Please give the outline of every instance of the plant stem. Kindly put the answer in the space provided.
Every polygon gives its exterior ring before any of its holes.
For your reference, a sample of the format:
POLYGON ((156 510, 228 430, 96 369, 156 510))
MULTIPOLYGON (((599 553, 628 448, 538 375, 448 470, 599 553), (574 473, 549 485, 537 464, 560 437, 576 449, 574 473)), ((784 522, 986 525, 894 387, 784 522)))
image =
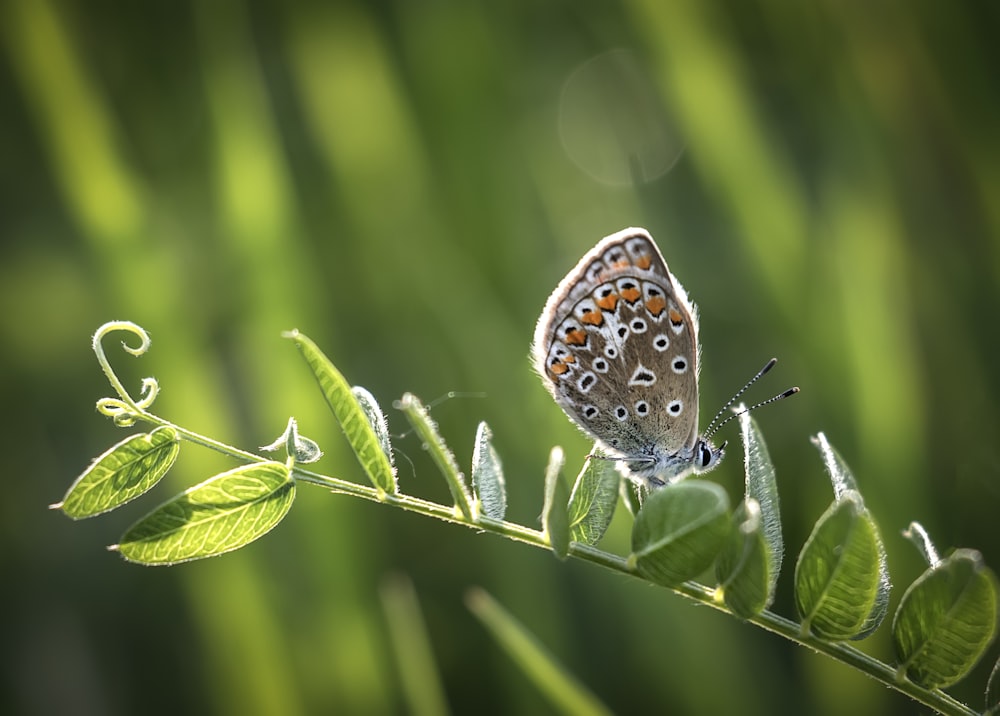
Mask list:
MULTIPOLYGON (((766 610, 747 621, 764 629, 856 669, 885 685, 947 716, 974 716, 976 712, 941 691, 925 689, 907 680, 897 681, 895 669, 842 642, 829 642, 801 632, 800 624, 766 610)), ((469 520, 458 507, 445 505, 398 493, 389 494, 370 486, 324 475, 295 467, 292 472, 296 480, 328 489, 332 492, 392 505, 401 509, 550 550, 552 546, 542 531, 503 520, 496 520, 482 515, 469 520)), ((585 544, 574 542, 570 544, 569 555, 616 572, 641 579, 629 566, 625 558, 585 544)), ((135 418, 159 425, 170 425, 189 441, 250 462, 263 460, 264 458, 178 427, 152 414, 142 411, 135 418)), ((732 612, 715 598, 715 590, 695 582, 685 582, 671 589, 674 593, 733 616, 732 612)))
MULTIPOLYGON (((974 716, 976 712, 939 690, 928 690, 906 680, 897 681, 895 669, 843 642, 829 642, 801 632, 798 623, 766 610, 747 621, 764 629, 856 669, 885 685, 947 716, 974 716)), ((552 549, 542 532, 514 523, 481 516, 475 521, 467 520, 457 508, 401 494, 380 494, 375 488, 295 468, 293 474, 297 480, 329 489, 333 492, 389 504, 408 511, 501 536, 545 549, 552 549)), ((621 574, 639 578, 623 557, 603 551, 589 545, 573 542, 570 546, 569 555, 621 574)), ((715 598, 715 590, 695 582, 686 582, 671 589, 675 593, 733 616, 732 612, 715 598)))

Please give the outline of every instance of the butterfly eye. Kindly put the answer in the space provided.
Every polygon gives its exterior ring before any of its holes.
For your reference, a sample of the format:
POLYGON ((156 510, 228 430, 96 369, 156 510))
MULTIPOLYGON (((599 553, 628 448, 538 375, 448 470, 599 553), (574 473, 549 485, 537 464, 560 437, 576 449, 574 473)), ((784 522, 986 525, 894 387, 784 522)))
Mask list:
POLYGON ((717 455, 707 443, 703 441, 699 441, 698 447, 699 453, 699 457, 698 461, 702 468, 708 468, 715 462, 717 455))

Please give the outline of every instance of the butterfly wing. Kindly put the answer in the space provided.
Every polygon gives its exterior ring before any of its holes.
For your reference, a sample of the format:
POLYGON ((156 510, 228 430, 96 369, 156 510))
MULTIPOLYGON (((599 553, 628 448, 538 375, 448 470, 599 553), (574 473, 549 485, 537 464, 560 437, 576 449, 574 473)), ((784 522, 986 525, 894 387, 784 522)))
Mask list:
POLYGON ((690 454, 698 435, 698 328, 696 311, 680 284, 674 279, 652 237, 642 228, 629 228, 602 239, 560 283, 549 298, 536 326, 532 351, 533 363, 551 394, 575 424, 613 454, 633 459, 655 459, 658 455, 690 454))

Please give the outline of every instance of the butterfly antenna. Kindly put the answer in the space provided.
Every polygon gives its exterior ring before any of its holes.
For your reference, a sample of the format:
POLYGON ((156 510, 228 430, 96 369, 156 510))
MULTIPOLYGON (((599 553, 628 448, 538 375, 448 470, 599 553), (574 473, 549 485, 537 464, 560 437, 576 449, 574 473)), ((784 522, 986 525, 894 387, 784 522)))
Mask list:
POLYGON ((721 417, 744 392, 773 368, 777 361, 776 357, 772 358, 765 364, 763 368, 726 402, 713 418, 704 434, 705 440, 709 439, 728 422, 739 415, 746 413, 763 406, 781 400, 799 392, 799 387, 793 387, 768 399, 730 415, 719 423, 721 417))

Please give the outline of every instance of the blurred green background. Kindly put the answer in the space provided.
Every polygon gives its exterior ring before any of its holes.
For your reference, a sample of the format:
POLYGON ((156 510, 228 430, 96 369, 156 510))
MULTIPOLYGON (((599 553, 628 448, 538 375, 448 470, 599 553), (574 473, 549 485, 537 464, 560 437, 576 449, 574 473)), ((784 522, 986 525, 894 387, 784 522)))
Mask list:
MULTIPOLYGON (((5 479, 1 512, 2 712, 30 714, 282 714, 406 712, 378 590, 392 575, 409 575, 420 600, 448 702, 455 713, 544 713, 550 708, 465 609, 462 595, 476 584, 493 594, 616 712, 876 714, 915 713, 915 704, 836 664, 659 589, 519 545, 304 486, 289 517, 269 536, 234 555, 169 569, 131 567, 102 549, 153 504, 233 463, 189 445, 157 493, 108 516, 77 524, 47 509, 94 456, 127 434, 94 413, 94 401, 110 392, 89 350, 90 334, 107 319, 137 321, 153 334, 153 350, 139 361, 115 351, 111 358, 134 390, 146 374, 162 382, 157 411, 183 425, 248 448, 273 441, 291 414, 327 453, 318 470, 363 481, 300 356, 279 333, 296 326, 316 340, 352 382, 366 386, 387 408, 394 433, 407 429, 392 401, 409 389, 429 401, 451 390, 486 393, 439 403, 433 416, 466 467, 478 420, 489 421, 507 473, 511 520, 536 526, 549 446, 563 444, 573 473, 589 449, 533 376, 526 357, 535 319, 556 283, 600 237, 629 225, 647 226, 702 313, 702 412, 710 414, 772 354, 781 362, 751 399, 797 384, 802 395, 758 413, 778 470, 788 553, 775 609, 790 617, 793 558, 832 495, 809 436, 823 429, 854 470, 887 541, 895 604, 923 565, 899 531, 920 520, 941 548, 972 546, 1000 567, 997 324, 1000 295, 1000 96, 997 85, 997 4, 921 2, 496 2, 151 2, 7 0, 0 5, 0 353, 5 479)), ((402 490, 444 502, 448 490, 413 437, 397 439, 402 490)), ((953 693, 978 708, 995 650, 953 693)), ((711 477, 739 495, 741 462, 732 454, 711 477)), ((603 547, 627 553, 629 521, 621 509, 603 547)), ((890 660, 888 624, 860 648, 890 660)))

